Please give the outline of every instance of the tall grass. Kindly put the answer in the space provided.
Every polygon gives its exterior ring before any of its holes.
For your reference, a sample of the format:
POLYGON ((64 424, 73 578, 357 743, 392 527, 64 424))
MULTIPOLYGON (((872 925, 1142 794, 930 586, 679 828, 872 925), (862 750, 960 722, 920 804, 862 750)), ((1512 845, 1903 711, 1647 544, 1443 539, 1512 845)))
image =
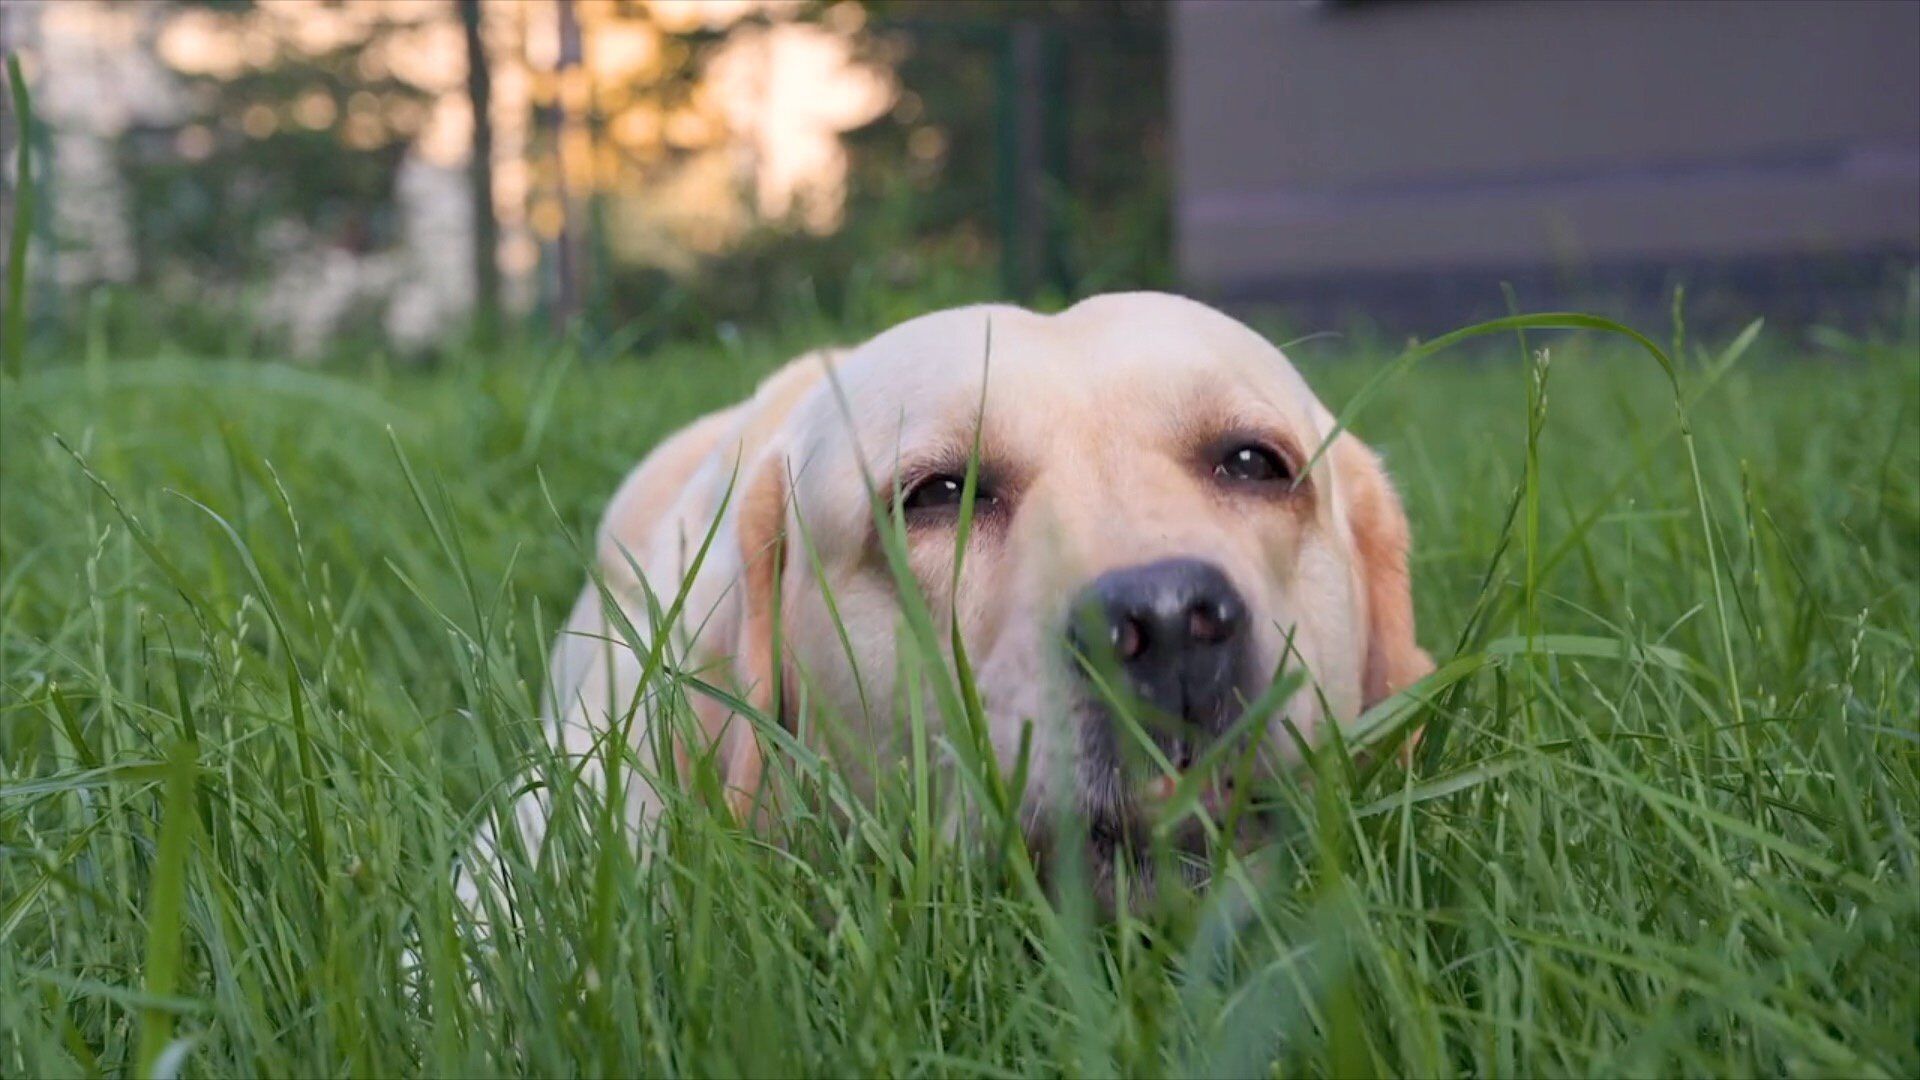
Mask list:
MULTIPOLYGON (((799 795, 766 831, 741 830, 694 792, 671 807, 650 860, 613 840, 618 819, 541 752, 537 729, 544 652, 584 574, 580 543, 621 472, 676 424, 739 397, 785 350, 679 351, 641 365, 459 363, 436 375, 333 375, 263 363, 49 364, 6 386, 0 421, 0 1074, 950 1074, 1916 1074, 1920 1055, 1920 334, 1909 324, 1869 340, 1750 338, 1717 350, 1675 348, 1673 382, 1632 345, 1532 330, 1522 353, 1428 359, 1372 380, 1385 358, 1348 345, 1304 344, 1300 359, 1325 399, 1386 455, 1414 521, 1420 634, 1442 668, 1426 692, 1366 720, 1355 740, 1421 720, 1430 732, 1410 770, 1328 748, 1311 783, 1283 784, 1283 835, 1229 868, 1206 896, 1104 922, 1071 895, 1049 901, 993 835, 943 829, 940 800, 979 775, 959 730, 907 710, 909 757, 865 804, 804 744, 774 746, 774 782, 799 795), (560 808, 540 856, 512 849, 490 944, 479 947, 450 890, 450 860, 533 777, 560 808)), ((649 687, 671 711, 718 680, 662 654, 649 687)), ((908 680, 945 680, 940 626, 906 625, 908 680)))
POLYGON ((36 194, 31 152, 34 139, 34 123, 29 94, 17 56, 7 52, 4 63, 15 126, 15 166, 12 187, 13 212, 9 223, 4 293, 7 307, 0 319, 0 371, 17 375, 21 368, 26 336, 26 272, 28 243, 33 231, 36 194))

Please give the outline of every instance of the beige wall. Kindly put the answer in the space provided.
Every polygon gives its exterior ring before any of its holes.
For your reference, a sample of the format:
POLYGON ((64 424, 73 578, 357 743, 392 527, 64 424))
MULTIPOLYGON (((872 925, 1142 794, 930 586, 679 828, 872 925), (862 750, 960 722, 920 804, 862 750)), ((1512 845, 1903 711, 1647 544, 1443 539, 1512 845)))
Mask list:
POLYGON ((1185 0, 1173 13, 1177 253, 1190 284, 1224 291, 1332 273, 1399 272, 1466 267, 1565 267, 1645 261, 1920 249, 1920 4, 1906 1, 1642 2, 1638 0, 1406 0, 1336 5, 1278 0, 1185 0))

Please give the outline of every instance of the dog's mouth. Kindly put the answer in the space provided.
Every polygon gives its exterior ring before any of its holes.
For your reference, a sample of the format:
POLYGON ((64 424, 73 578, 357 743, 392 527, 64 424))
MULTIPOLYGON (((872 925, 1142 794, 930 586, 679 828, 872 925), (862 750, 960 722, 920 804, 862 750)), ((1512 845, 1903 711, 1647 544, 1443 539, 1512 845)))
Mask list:
POLYGON ((1143 778, 1134 785, 1134 800, 1146 817, 1158 823, 1198 808, 1203 810, 1217 821, 1224 816, 1230 806, 1234 789, 1233 777, 1216 768, 1196 772, 1189 761, 1170 762, 1171 768, 1143 778))
POLYGON ((1121 826, 1130 834, 1144 830, 1164 833, 1168 826, 1203 811, 1219 823, 1231 805, 1234 787, 1231 755, 1218 754, 1190 737, 1152 737, 1152 749, 1137 748, 1135 752, 1100 755, 1087 763, 1086 772, 1093 774, 1083 786, 1083 807, 1095 822, 1121 826))
POLYGON ((1189 888, 1204 885, 1210 853, 1215 842, 1232 842, 1224 835, 1236 788, 1229 770, 1214 762, 1200 760, 1194 746, 1171 742, 1161 745, 1158 759, 1096 765, 1090 762, 1082 773, 1080 800, 1095 891, 1102 903, 1110 907, 1123 879, 1135 903, 1144 903, 1161 891, 1161 876, 1171 869, 1189 888))
POLYGON ((1097 830, 1107 824, 1125 846, 1144 859, 1164 850, 1203 855, 1217 842, 1232 842, 1227 833, 1235 791, 1232 777, 1215 770, 1161 774, 1138 783, 1127 805, 1118 816, 1094 824, 1097 830))
POLYGON ((1240 847, 1265 830, 1248 791, 1235 783, 1248 747, 1222 746, 1229 725, 1168 716, 1136 716, 1134 724, 1120 723, 1101 706, 1089 704, 1077 712, 1078 742, 1069 799, 1031 817, 1029 837, 1035 840, 1046 864, 1065 854, 1062 847, 1078 849, 1097 901, 1111 913, 1120 902, 1139 911, 1167 894, 1169 887, 1189 890, 1205 888, 1220 845, 1240 847))

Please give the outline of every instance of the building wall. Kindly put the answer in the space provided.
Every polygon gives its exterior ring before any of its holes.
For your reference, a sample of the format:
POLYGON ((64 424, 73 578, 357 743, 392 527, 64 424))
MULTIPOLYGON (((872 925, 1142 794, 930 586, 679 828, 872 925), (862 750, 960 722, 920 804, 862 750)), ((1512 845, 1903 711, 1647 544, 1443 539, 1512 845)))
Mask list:
POLYGON ((1215 294, 1253 295, 1331 276, 1529 268, 1563 272, 1597 265, 1920 251, 1920 2, 1641 2, 1637 0, 1406 0, 1348 3, 1187 0, 1172 13, 1177 249, 1187 282, 1215 294))

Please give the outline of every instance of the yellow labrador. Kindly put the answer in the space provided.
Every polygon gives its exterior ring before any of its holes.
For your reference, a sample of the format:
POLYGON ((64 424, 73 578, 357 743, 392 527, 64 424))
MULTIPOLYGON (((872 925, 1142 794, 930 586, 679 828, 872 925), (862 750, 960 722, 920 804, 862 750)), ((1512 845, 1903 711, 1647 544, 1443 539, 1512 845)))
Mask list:
MULTIPOLYGON (((941 629, 958 622, 1002 769, 1011 769, 1025 738, 1029 755, 1023 819, 1036 834, 1065 806, 1085 822, 1096 883, 1109 886, 1169 779, 1229 729, 1289 656, 1311 682, 1252 735, 1279 761, 1295 752, 1283 719, 1310 739, 1322 723, 1345 721, 1431 670, 1415 639, 1406 560, 1408 529, 1397 497, 1373 452, 1345 433, 1302 475, 1334 421, 1284 355, 1240 322, 1178 296, 1135 293, 1095 297, 1051 317, 1008 306, 977 306, 917 317, 850 351, 810 353, 771 376, 747 402, 696 421, 648 455, 615 494, 599 534, 598 573, 633 627, 648 631, 647 587, 665 604, 692 574, 675 653, 685 667, 728 671, 737 694, 768 715, 790 717, 802 687, 809 711, 838 719, 844 766, 859 779, 902 758, 907 736, 899 708, 900 605, 874 508, 898 500, 911 572, 941 629), (1088 658, 1103 655, 1126 697, 1161 722, 1142 727, 1161 754, 1143 773, 1088 658), (977 448, 977 495, 959 571, 954 569, 963 480, 977 448)), ((646 701, 635 701, 643 660, 621 644, 590 584, 555 646, 551 666, 552 734, 564 754, 583 759, 622 720, 643 771, 657 767, 646 701)), ((676 756, 712 751, 737 810, 752 804, 763 777, 763 752, 752 726, 717 699, 695 695, 704 747, 677 746, 676 756)), ((660 793, 645 777, 626 783, 627 818, 637 828, 659 809, 660 793)), ((542 808, 531 796, 519 808, 527 838, 538 840, 542 808)))

